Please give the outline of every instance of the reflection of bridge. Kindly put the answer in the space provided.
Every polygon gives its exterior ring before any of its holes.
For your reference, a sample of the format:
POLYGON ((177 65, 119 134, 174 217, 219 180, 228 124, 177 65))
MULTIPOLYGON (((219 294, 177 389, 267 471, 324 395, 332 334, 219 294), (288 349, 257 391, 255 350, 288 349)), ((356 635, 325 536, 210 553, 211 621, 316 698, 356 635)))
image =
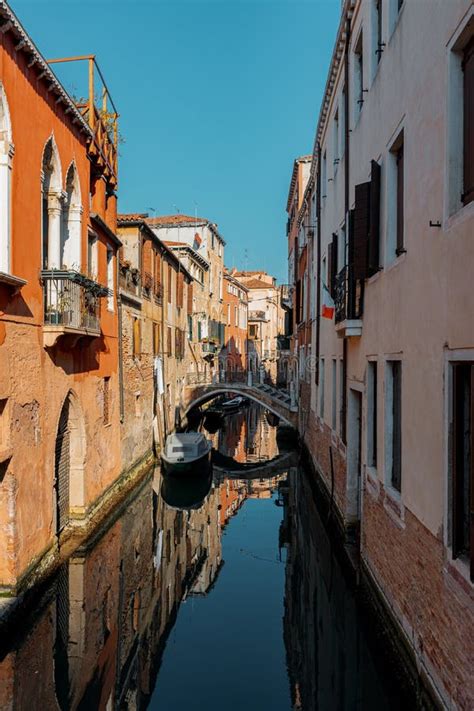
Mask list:
POLYGON ((233 393, 244 396, 259 404, 279 417, 288 424, 296 428, 297 424, 298 409, 293 399, 287 391, 275 388, 264 383, 254 382, 252 372, 248 374, 246 381, 232 379, 232 374, 226 373, 226 380, 219 379, 211 380, 204 374, 189 374, 187 378, 181 415, 184 417, 192 408, 225 393, 233 393))
POLYGON ((213 471, 227 479, 246 480, 271 478, 286 472, 292 467, 296 466, 298 462, 298 452, 294 450, 289 452, 286 452, 272 459, 249 465, 237 463, 233 458, 224 455, 213 449, 213 471))

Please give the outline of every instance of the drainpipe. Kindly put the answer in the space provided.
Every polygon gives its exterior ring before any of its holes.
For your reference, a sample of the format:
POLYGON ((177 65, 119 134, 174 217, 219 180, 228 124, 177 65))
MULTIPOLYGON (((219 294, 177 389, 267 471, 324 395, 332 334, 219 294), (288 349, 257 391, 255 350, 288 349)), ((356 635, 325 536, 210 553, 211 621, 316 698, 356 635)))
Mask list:
POLYGON ((316 186, 316 203, 317 237, 317 312, 316 319, 317 323, 316 332, 316 375, 315 382, 319 387, 320 355, 320 334, 321 312, 321 172, 320 168, 321 164, 321 146, 318 140, 317 149, 317 163, 316 186))
MULTIPOLYGON (((351 30, 351 22, 348 16, 346 20, 346 37, 344 53, 344 71, 345 93, 344 111, 345 113, 345 169, 345 196, 344 201, 345 207, 346 239, 349 240, 349 222, 348 218, 350 205, 349 201, 350 197, 350 157, 349 152, 350 148, 349 107, 349 46, 351 30)), ((343 344, 343 381, 344 385, 343 389, 342 406, 342 440, 346 445, 347 437, 347 374, 348 348, 347 337, 344 337, 343 344)))

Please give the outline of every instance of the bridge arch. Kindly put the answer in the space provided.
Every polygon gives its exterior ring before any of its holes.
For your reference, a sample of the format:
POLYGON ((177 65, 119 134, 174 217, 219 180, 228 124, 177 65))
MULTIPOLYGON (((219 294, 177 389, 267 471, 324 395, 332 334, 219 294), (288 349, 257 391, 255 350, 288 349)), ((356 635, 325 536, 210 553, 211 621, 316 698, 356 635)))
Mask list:
POLYGON ((290 409, 279 403, 280 407, 272 402, 272 398, 268 397, 265 392, 256 391, 250 387, 222 383, 211 387, 207 386, 204 392, 198 392, 202 389, 198 387, 194 388, 190 397, 190 401, 185 404, 184 411, 184 416, 187 416, 192 409, 221 395, 227 393, 244 396, 268 410, 277 416, 286 424, 292 427, 296 426, 293 415, 296 415, 290 409))

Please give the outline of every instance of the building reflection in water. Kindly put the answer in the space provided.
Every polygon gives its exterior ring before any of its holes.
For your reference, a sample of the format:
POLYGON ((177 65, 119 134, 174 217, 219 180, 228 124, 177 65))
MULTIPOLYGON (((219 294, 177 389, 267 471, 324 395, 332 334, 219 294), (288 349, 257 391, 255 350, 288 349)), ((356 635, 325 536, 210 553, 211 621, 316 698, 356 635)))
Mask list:
MULTIPOLYGON (((161 690, 159 673, 166 644, 182 602, 191 596, 206 596, 217 583, 223 564, 222 539, 225 528, 247 499, 269 499, 277 489, 276 503, 284 511, 278 537, 275 529, 274 545, 286 551, 283 629, 292 708, 310 711, 392 709, 416 706, 397 683, 393 668, 383 668, 386 658, 374 651, 355 593, 347 582, 317 508, 310 477, 298 468, 269 478, 247 480, 222 476, 187 484, 163 480, 158 470, 114 519, 88 546, 75 551, 50 588, 37 603, 36 613, 20 621, 13 638, 0 637, 0 710, 13 711, 27 709, 131 710, 147 708, 153 694, 161 690)), ((212 436, 221 453, 243 463, 267 462, 278 454, 275 428, 264 414, 252 407, 225 420, 225 429, 212 436)), ((275 633, 281 633, 280 596, 276 602, 275 633)), ((239 575, 238 558, 233 557, 234 575, 239 575)), ((265 568, 261 568, 260 586, 265 585, 265 568)), ((252 646, 252 629, 247 630, 248 644, 252 646)), ((288 701, 282 698, 279 708, 286 709, 288 701)), ((282 595, 272 589, 263 595, 282 595)), ((248 688, 249 699, 258 691, 248 688)), ((230 629, 228 645, 234 644, 230 629)), ((229 600, 229 605, 239 604, 239 600, 229 600)), ((217 684, 210 673, 209 684, 217 684)))
POLYGON ((400 671, 390 651, 380 646, 380 640, 375 638, 373 621, 369 624, 355 592, 329 538, 316 502, 309 475, 296 467, 288 471, 288 479, 279 486, 280 499, 284 505, 284 516, 280 529, 280 545, 287 548, 285 595, 284 634, 293 708, 308 711, 358 710, 367 711, 386 709, 417 708, 415 699, 399 675, 400 671))
MULTIPOLYGON (((155 685, 168 635, 174 624, 181 602, 191 595, 206 595, 215 583, 222 565, 222 533, 229 520, 249 497, 267 497, 285 475, 254 482, 235 479, 211 480, 190 493, 164 486, 158 469, 115 521, 85 547, 77 550, 59 572, 53 584, 37 606, 41 611, 22 621, 13 640, 0 639, 0 709, 98 709, 146 709, 155 685), (195 499, 181 506, 183 495, 195 499)), ((227 421, 228 435, 216 434, 221 448, 245 463, 247 445, 265 431, 267 443, 261 445, 262 461, 277 454, 274 429, 273 444, 265 426, 260 431, 253 407, 227 421)))

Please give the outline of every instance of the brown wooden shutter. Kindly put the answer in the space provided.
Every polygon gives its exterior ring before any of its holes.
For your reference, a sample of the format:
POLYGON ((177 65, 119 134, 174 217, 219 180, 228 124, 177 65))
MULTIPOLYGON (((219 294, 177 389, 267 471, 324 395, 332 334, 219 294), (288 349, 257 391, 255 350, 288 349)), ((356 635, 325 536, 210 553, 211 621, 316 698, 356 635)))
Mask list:
POLYGON ((168 303, 172 303, 172 268, 170 264, 168 264, 168 282, 167 286, 168 298, 168 303))
POLYGON ((187 292, 187 311, 188 315, 192 315, 193 311, 193 284, 189 282, 187 292))
POLYGON ((397 151, 396 159, 397 163, 397 243, 396 251, 397 255, 404 253, 406 251, 404 247, 404 148, 403 143, 397 151))
POLYGON ((372 160, 371 165, 370 200, 370 218, 368 248, 368 277, 374 274, 380 269, 380 256, 379 252, 380 238, 380 196, 381 174, 381 167, 376 161, 372 160))
POLYGON ((330 293, 334 298, 335 290, 336 278, 338 270, 338 236, 335 232, 333 235, 331 254, 332 260, 331 264, 330 281, 330 293))
POLYGON ((355 204, 354 217, 353 240, 353 277, 356 279, 365 279, 367 275, 368 238, 369 230, 370 185, 370 182, 366 182, 355 186, 355 204))
POLYGON ((464 51, 463 63, 464 79, 464 140, 463 163, 464 167, 462 200, 465 205, 474 200, 474 38, 472 38, 464 51))

